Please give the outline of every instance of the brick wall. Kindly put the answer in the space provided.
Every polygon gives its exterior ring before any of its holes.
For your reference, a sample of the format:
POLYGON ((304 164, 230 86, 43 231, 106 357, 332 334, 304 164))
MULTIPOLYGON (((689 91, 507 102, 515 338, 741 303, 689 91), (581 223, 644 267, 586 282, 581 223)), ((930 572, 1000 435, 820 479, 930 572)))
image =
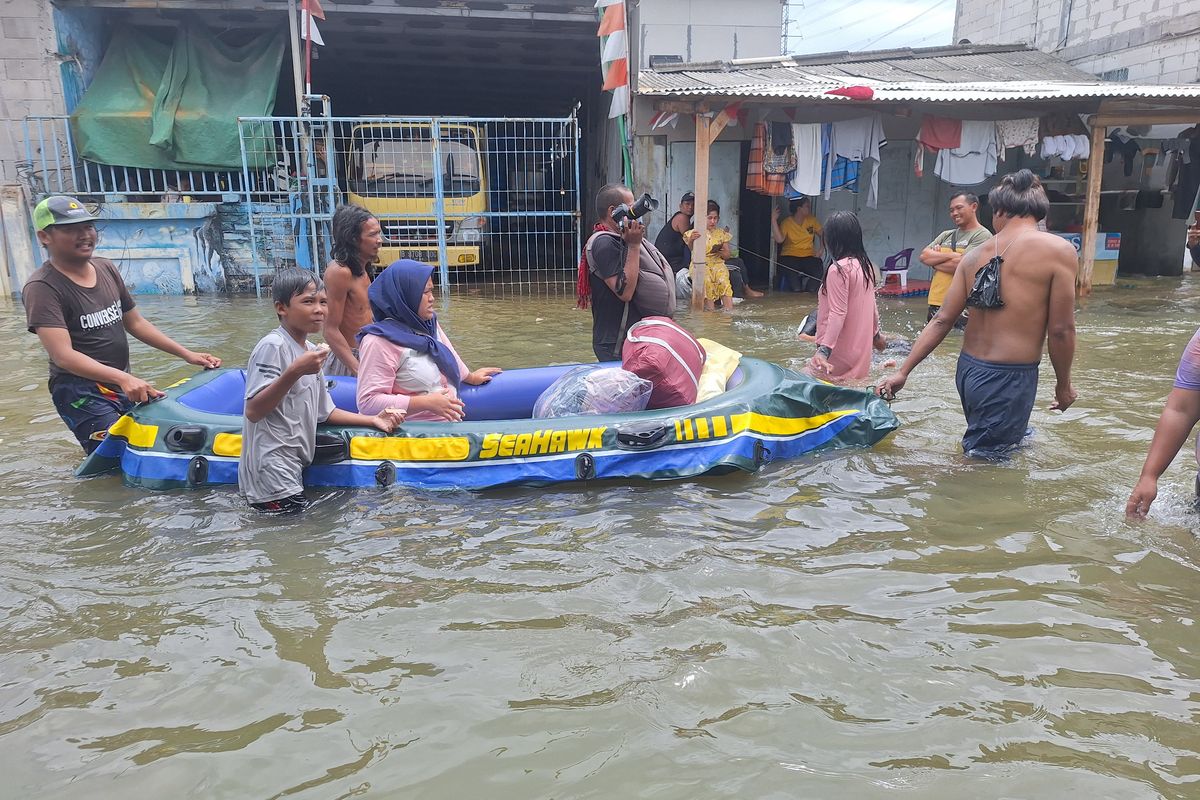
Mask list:
POLYGON ((965 38, 978 44, 1023 42, 1055 55, 1085 71, 1095 74, 1128 68, 1128 82, 1162 84, 1185 84, 1200 81, 1200 7, 1195 0, 1056 0, 1038 5, 1034 0, 959 0, 956 17, 955 41, 965 38), (1070 22, 1063 36, 1063 3, 1071 2, 1070 22))
POLYGON ((20 134, 20 120, 29 115, 62 114, 66 110, 50 0, 0 0, 0 30, 4 42, 0 49, 0 183, 8 184, 16 180, 16 162, 25 159, 20 134))

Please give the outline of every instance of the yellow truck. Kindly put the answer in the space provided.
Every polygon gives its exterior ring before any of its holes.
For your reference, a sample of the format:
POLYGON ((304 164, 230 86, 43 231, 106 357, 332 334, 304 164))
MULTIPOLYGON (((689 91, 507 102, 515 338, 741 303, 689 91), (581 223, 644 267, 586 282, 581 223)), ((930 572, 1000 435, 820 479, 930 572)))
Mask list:
POLYGON ((357 125, 352 129, 346 174, 348 201, 370 210, 380 222, 384 238, 378 261, 384 265, 402 257, 439 265, 436 190, 439 179, 442 185, 448 268, 473 267, 481 264, 488 198, 487 175, 483 162, 484 138, 482 126, 463 123, 439 123, 440 135, 435 149, 432 123, 397 120, 393 122, 376 121, 357 125), (440 163, 435 164, 435 151, 440 155, 440 163))

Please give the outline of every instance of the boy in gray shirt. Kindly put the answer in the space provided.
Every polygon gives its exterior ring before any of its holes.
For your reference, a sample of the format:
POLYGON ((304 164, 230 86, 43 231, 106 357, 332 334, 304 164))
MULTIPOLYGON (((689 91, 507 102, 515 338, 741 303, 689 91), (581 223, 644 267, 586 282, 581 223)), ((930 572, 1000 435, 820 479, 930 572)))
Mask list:
POLYGON ((288 269, 275 274, 272 292, 280 327, 263 337, 253 349, 247 366, 242 450, 239 468, 239 487, 251 506, 262 511, 281 513, 300 511, 307 506, 301 474, 315 456, 317 424, 370 426, 390 434, 403 420, 405 412, 389 408, 372 417, 335 408, 321 371, 330 349, 307 342, 307 335, 321 331, 327 310, 327 297, 321 280, 308 270, 288 269))

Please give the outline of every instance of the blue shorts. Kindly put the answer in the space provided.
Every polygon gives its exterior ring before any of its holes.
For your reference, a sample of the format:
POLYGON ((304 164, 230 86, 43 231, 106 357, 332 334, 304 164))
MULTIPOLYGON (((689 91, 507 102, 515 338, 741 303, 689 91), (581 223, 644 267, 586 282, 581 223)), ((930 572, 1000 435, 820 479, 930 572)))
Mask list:
POLYGON ((1024 437, 1030 432, 1028 425, 1037 390, 1039 364, 1006 364, 989 362, 961 353, 958 360, 956 382, 967 424, 961 445, 965 453, 972 456, 987 457, 1001 456, 1019 445, 1024 437))
POLYGON ((110 426, 135 404, 121 392, 99 383, 73 375, 61 375, 52 382, 50 389, 52 400, 58 413, 86 452, 90 454, 105 437, 110 426))

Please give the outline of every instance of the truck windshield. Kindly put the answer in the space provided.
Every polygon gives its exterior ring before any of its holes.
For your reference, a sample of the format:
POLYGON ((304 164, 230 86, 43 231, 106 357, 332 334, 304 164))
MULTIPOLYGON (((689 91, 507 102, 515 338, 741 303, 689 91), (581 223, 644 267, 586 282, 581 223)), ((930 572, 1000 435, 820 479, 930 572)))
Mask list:
MULTIPOLYGON (((363 196, 395 197, 431 197, 435 195, 434 147, 428 129, 405 127, 393 128, 373 128, 356 131, 351 146, 350 190, 363 196)), ((481 190, 481 164, 473 133, 469 131, 444 132, 440 143, 441 157, 440 169, 445 195, 451 197, 471 196, 481 190)))

